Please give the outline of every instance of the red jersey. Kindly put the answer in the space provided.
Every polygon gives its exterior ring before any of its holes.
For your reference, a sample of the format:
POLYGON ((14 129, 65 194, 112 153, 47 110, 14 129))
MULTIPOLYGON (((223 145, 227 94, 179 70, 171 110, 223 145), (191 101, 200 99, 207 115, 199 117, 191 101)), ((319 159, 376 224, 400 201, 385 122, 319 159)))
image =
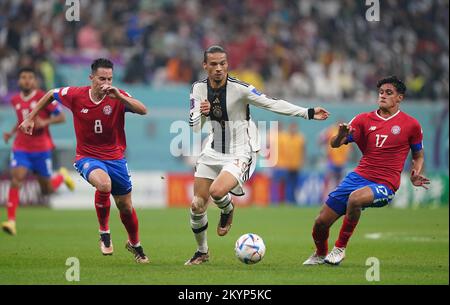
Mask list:
MULTIPOLYGON (((13 145, 13 150, 16 150, 28 152, 40 152, 52 150, 55 146, 52 140, 48 126, 40 129, 34 129, 32 135, 28 135, 24 133, 19 129, 17 129, 15 139, 13 145)), ((18 126, 24 119, 35 107, 37 103, 45 94, 45 92, 41 90, 34 90, 29 96, 25 97, 20 93, 12 97, 11 103, 16 112, 18 126)), ((44 119, 48 119, 53 114, 60 114, 61 108, 57 102, 54 101, 41 111, 39 112, 38 117, 44 119)))
MULTIPOLYGON (((116 160, 124 158, 124 152, 126 148, 126 141, 124 127, 124 116, 126 109, 125 105, 117 99, 111 98, 106 95, 100 102, 94 102, 91 97, 91 90, 89 86, 84 87, 68 87, 56 89, 54 93, 55 98, 72 111, 75 132, 77 141, 76 152, 76 161, 85 157, 90 157, 105 160, 116 160)), ((119 90, 123 95, 131 96, 124 91, 119 90)))
POLYGON ((363 155, 355 171, 359 175, 368 180, 388 186, 395 192, 400 186, 401 173, 410 149, 414 151, 418 151, 422 149, 422 144, 423 136, 421 127, 418 121, 414 118, 399 110, 396 114, 386 119, 380 116, 377 111, 359 114, 349 122, 350 125, 354 130, 353 134, 348 137, 349 142, 353 141, 357 144, 363 155))

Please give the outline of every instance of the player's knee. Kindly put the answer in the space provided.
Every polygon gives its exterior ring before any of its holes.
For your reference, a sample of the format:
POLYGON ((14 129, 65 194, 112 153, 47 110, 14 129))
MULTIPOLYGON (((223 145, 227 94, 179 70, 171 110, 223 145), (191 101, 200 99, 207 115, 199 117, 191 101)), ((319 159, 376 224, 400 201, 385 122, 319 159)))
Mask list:
POLYGON ((348 200, 347 204, 347 208, 357 208, 361 207, 362 203, 362 199, 361 195, 357 192, 352 192, 349 197, 348 200))
POLYGON ((98 191, 105 193, 110 193, 111 191, 111 182, 109 181, 102 181, 98 183, 97 182, 96 186, 95 186, 98 191))
POLYGON ((210 195, 213 199, 218 200, 222 198, 228 194, 228 192, 230 191, 225 188, 214 184, 212 184, 209 190, 210 195))
POLYGON ((319 216, 315 219, 314 226, 316 230, 325 230, 329 228, 331 226, 319 216))
POLYGON ((131 215, 133 211, 133 207, 132 206, 124 205, 117 205, 118 208, 121 214, 130 215, 131 215))
POLYGON ((192 212, 196 214, 201 214, 205 212, 206 208, 206 202, 203 198, 196 196, 194 196, 191 205, 192 212))

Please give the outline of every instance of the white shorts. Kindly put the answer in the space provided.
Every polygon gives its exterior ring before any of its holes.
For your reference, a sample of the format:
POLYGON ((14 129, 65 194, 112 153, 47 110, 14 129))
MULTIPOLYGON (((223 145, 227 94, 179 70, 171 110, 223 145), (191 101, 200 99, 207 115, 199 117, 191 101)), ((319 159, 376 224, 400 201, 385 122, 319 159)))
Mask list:
POLYGON ((222 154, 212 150, 206 149, 200 156, 195 167, 195 172, 194 177, 203 178, 214 180, 222 171, 226 171, 233 175, 238 180, 238 185, 229 192, 237 196, 242 196, 246 193, 243 190, 243 185, 252 175, 256 166, 256 153, 252 153, 239 155, 222 154))

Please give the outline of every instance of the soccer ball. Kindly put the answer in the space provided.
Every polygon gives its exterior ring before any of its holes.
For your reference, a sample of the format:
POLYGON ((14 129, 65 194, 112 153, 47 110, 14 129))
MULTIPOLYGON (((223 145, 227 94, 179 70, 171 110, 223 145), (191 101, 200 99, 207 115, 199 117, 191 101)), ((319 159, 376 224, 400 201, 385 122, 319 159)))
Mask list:
POLYGON ((254 264, 260 262, 264 256, 266 248, 264 243, 261 237, 256 234, 248 233, 243 235, 236 241, 235 248, 235 253, 238 259, 242 262, 246 264, 254 264))

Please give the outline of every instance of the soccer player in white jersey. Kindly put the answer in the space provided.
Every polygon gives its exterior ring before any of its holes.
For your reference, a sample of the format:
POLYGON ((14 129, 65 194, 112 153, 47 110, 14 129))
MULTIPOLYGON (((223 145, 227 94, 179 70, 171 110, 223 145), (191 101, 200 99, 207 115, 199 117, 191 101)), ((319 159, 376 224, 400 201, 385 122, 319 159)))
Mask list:
POLYGON ((236 195, 244 195, 242 185, 251 177, 256 165, 256 154, 260 149, 259 139, 256 126, 250 117, 249 105, 253 105, 279 114, 302 117, 306 119, 326 120, 330 113, 321 107, 305 108, 294 105, 282 100, 272 99, 257 91, 253 86, 228 76, 228 69, 227 54, 221 46, 211 46, 204 53, 203 69, 209 74, 207 78, 193 84, 190 96, 190 124, 196 132, 200 131, 204 123, 209 120, 211 124, 211 130, 207 144, 201 153, 195 168, 194 195, 190 211, 190 222, 197 244, 197 249, 192 258, 186 261, 185 265, 197 265, 209 260, 209 252, 207 242, 207 232, 208 222, 206 210, 210 199, 221 209, 221 214, 217 229, 217 235, 222 236, 227 235, 232 223, 234 207, 230 193, 236 195))

